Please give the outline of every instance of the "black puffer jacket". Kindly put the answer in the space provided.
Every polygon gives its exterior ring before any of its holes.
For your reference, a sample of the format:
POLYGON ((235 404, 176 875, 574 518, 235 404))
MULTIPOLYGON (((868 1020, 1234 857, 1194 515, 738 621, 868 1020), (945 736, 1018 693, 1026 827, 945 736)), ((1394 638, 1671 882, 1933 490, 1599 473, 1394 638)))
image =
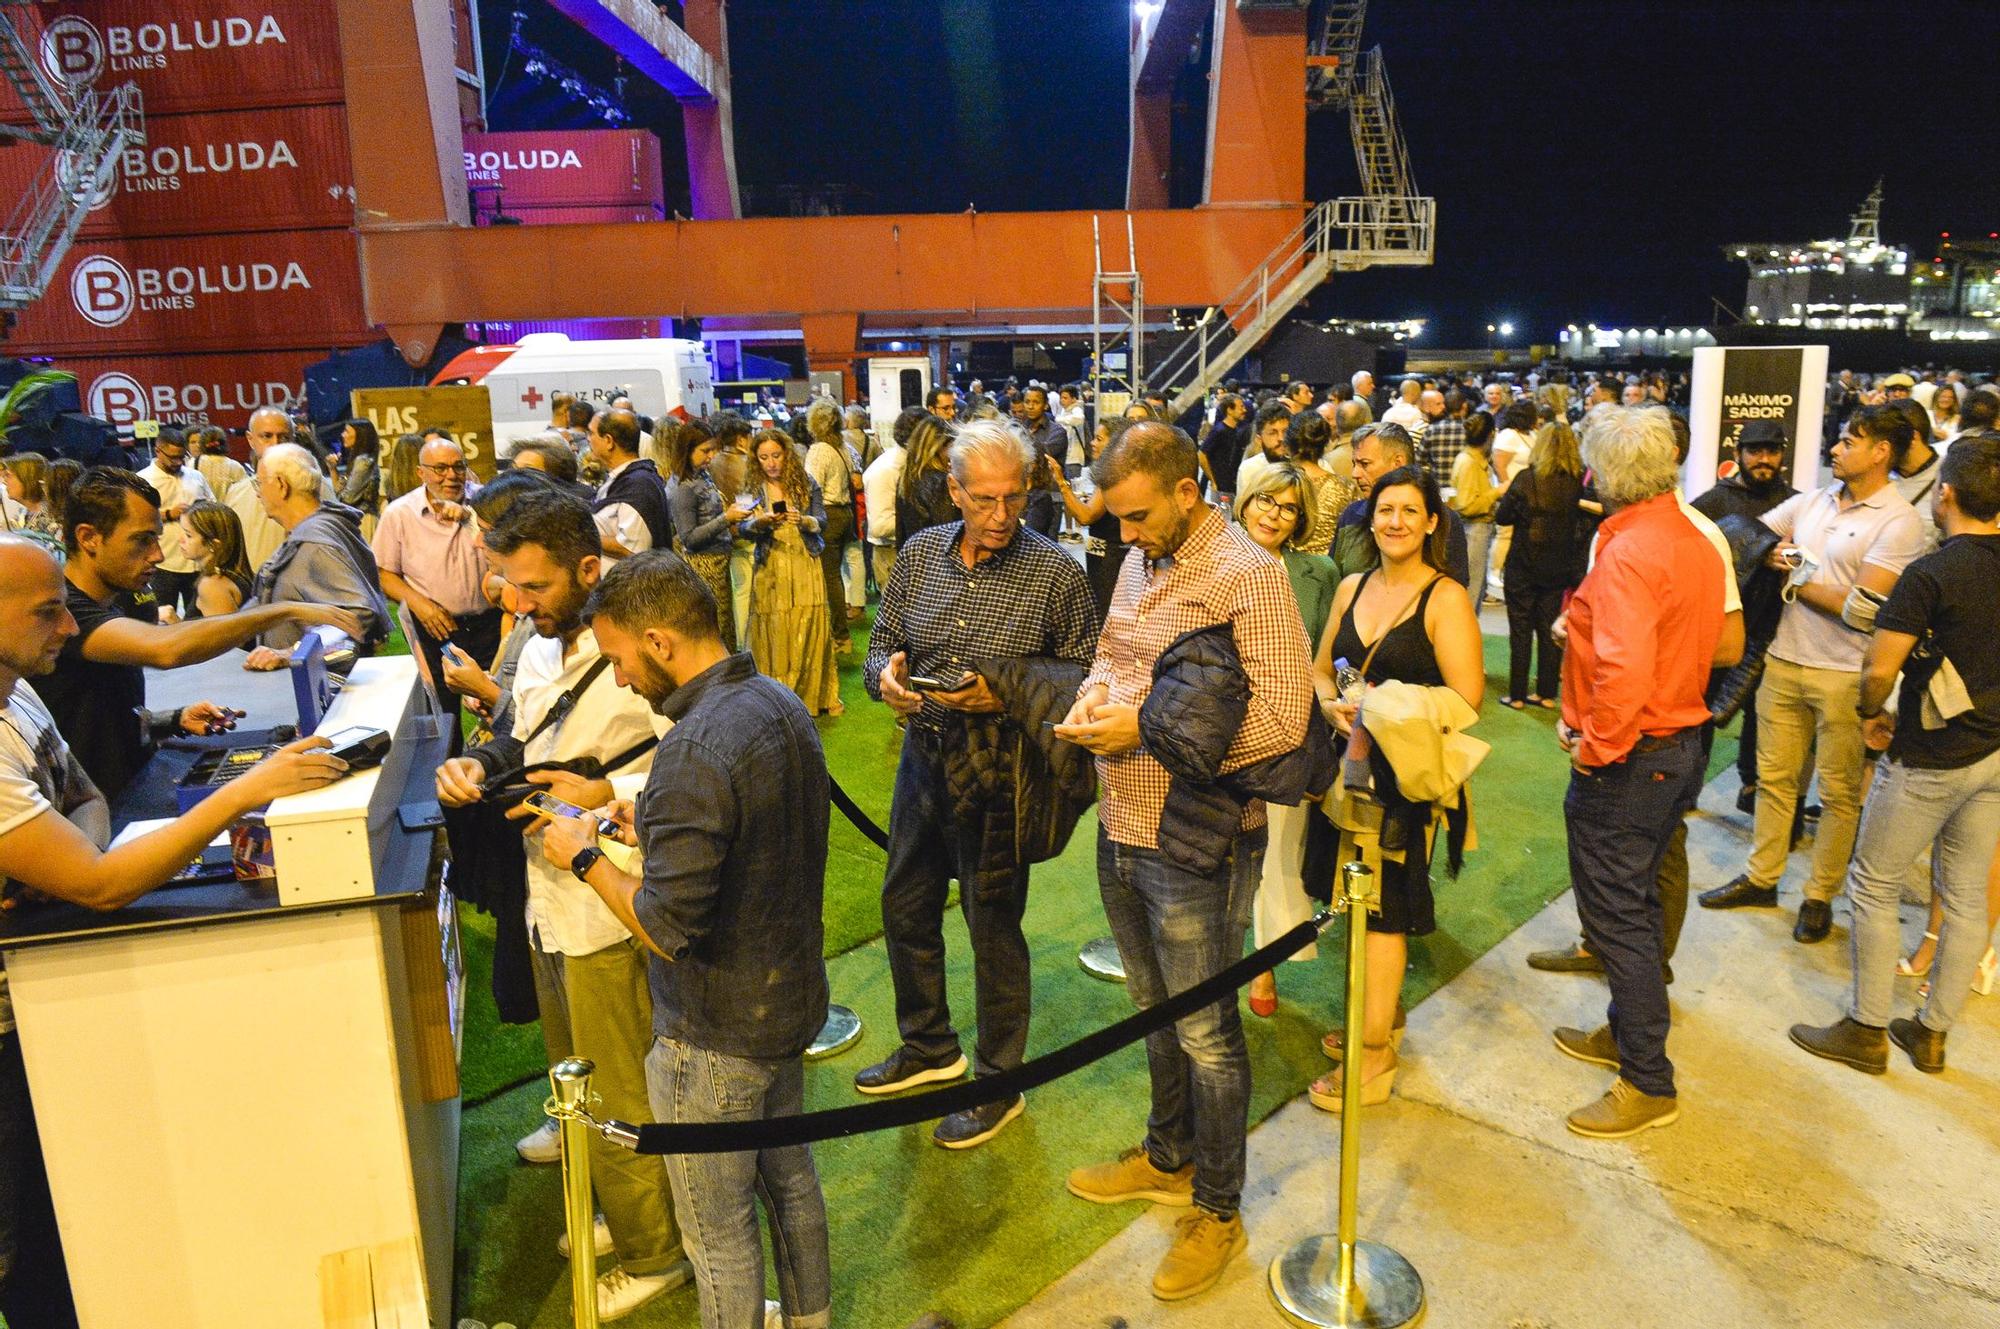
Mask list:
POLYGON ((966 715, 945 731, 941 744, 947 793, 960 834, 957 858, 969 880, 961 880, 961 890, 989 902, 1011 892, 1015 867, 1046 861, 1062 853, 1080 816, 1096 799, 1096 777, 1089 752, 1055 738, 1046 721, 1060 721, 1071 707, 1085 671, 1083 666, 1051 657, 1017 657, 974 662, 1004 710, 996 715, 966 715))
POLYGON ((1236 835, 1247 803, 1257 798, 1287 806, 1324 793, 1333 783, 1338 765, 1330 731, 1315 709, 1309 709, 1306 738, 1299 748, 1225 774, 1220 769, 1246 715, 1251 691, 1229 625, 1220 624, 1183 634, 1163 652, 1154 669, 1152 689, 1139 714, 1142 744, 1171 776, 1158 833, 1159 849, 1178 865, 1206 875, 1222 864, 1236 835))
POLYGON ((1732 719, 1754 693, 1765 667, 1765 659, 1783 609, 1782 590, 1786 575, 1768 567, 1764 561, 1781 540, 1777 533, 1755 516, 1727 512, 1716 522, 1731 548, 1744 617, 1745 647, 1738 663, 1712 676, 1708 693, 1713 724, 1722 725, 1732 719))

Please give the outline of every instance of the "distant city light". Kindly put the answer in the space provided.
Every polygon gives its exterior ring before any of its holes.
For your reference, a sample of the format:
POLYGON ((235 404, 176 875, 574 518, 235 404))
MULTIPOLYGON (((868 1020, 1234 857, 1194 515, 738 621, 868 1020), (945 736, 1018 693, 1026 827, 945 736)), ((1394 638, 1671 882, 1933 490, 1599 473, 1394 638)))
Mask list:
POLYGON ((1499 325, 1498 330, 1501 336, 1506 337, 1512 336, 1514 332, 1514 325, 1510 322, 1504 322, 1499 325))

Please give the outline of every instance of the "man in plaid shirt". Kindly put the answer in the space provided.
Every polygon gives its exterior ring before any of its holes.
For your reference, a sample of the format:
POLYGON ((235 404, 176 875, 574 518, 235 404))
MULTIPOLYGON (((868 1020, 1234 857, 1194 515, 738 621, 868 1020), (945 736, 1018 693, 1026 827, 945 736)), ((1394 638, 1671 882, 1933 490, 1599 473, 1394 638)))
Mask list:
POLYGON ((1431 388, 1421 395, 1418 406, 1428 421, 1422 436, 1428 469, 1441 487, 1450 488, 1453 464, 1466 439, 1464 418, 1468 402, 1457 388, 1445 394, 1431 388))
MULTIPOLYGON (((1195 447, 1182 430, 1149 421, 1128 429, 1094 464, 1097 483, 1129 546, 1089 675, 1058 734, 1094 752, 1102 785, 1098 863, 1101 893, 1135 1004, 1144 1009, 1196 985, 1241 957, 1266 840, 1264 806, 1255 800, 1246 806, 1231 853, 1213 873, 1202 875, 1176 864, 1159 850, 1159 827, 1171 777, 1142 746, 1137 712, 1151 691, 1154 664, 1170 644, 1189 631, 1229 623, 1251 693, 1247 714, 1222 766, 1225 773, 1291 752, 1303 743, 1312 699, 1307 638, 1284 568, 1200 498, 1195 447)), ((1170 1301, 1204 1292, 1247 1244, 1238 1211, 1244 1176, 1251 1066, 1234 994, 1147 1038, 1152 1103, 1146 1141, 1113 1162, 1076 1169, 1067 1180, 1071 1193, 1102 1204, 1140 1198, 1192 1208, 1153 1280, 1154 1295, 1170 1301)))

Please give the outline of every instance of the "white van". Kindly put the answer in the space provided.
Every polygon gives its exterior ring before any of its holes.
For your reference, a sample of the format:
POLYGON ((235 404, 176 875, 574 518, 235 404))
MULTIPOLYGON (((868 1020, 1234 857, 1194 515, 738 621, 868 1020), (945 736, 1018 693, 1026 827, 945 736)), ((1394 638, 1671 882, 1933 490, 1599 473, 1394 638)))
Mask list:
POLYGON ((651 418, 704 416, 715 408, 709 361, 703 342, 680 339, 573 341, 562 333, 534 333, 523 336, 512 353, 472 382, 481 382, 489 389, 496 456, 510 457, 516 443, 549 430, 551 396, 565 391, 594 406, 607 406, 617 395, 629 396, 637 413, 651 418))

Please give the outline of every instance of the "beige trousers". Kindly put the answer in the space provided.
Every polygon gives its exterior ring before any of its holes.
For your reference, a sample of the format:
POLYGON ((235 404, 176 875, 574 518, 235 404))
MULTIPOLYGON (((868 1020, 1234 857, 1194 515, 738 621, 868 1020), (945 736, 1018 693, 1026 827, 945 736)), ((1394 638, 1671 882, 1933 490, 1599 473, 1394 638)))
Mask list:
POLYGON ((1864 746, 1857 714, 1860 672, 1812 668, 1773 658, 1768 661, 1757 695, 1757 755, 1758 779, 1753 846, 1748 866, 1750 881, 1760 887, 1775 887, 1783 876, 1789 852, 1791 827, 1809 759, 1815 759, 1822 809, 1812 852, 1812 868, 1804 890, 1808 899, 1829 901, 1841 891, 1856 838, 1863 785, 1864 746))

